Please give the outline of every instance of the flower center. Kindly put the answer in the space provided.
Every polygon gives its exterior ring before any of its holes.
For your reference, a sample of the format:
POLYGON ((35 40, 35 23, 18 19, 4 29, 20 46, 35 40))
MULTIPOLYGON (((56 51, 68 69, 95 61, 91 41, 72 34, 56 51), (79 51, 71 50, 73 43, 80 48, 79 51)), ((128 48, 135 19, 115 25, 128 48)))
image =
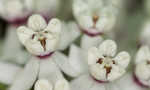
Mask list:
POLYGON ((46 40, 47 38, 43 35, 46 33, 40 32, 36 32, 36 33, 32 35, 32 39, 35 40, 39 41, 42 46, 45 52, 46 50, 46 40))
POLYGON ((113 60, 109 57, 104 56, 104 58, 99 58, 97 62, 99 64, 104 65, 103 69, 104 67, 106 71, 106 77, 108 77, 108 75, 111 71, 112 69, 112 65, 115 64, 115 61, 113 60))

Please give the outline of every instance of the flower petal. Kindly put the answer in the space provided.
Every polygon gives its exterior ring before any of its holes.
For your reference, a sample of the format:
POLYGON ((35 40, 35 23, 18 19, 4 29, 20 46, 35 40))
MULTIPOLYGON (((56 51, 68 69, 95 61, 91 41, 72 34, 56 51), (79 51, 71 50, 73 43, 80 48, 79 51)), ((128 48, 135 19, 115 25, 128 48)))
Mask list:
POLYGON ((25 67, 24 69, 16 79, 12 85, 9 90, 26 90, 30 89, 33 85, 37 78, 37 77, 39 70, 39 61, 38 60, 34 60, 37 58, 33 57, 32 58, 29 62, 25 67))
POLYGON ((25 43, 26 45, 26 47, 29 52, 34 55, 42 55, 44 51, 44 49, 41 44, 40 42, 31 40, 29 40, 25 43))
POLYGON ((44 79, 41 79, 37 81, 34 87, 34 90, 53 90, 53 86, 52 85, 48 80, 44 79))
POLYGON ((31 16, 30 16, 28 20, 28 27, 32 29, 34 31, 41 31, 46 28, 47 25, 46 22, 42 16, 35 14, 31 16))
POLYGON ((24 26, 20 26, 17 30, 17 34, 21 43, 24 44, 25 44, 26 41, 31 38, 34 33, 32 30, 24 26))
POLYGON ((49 21, 48 25, 45 30, 46 31, 56 34, 60 34, 61 32, 61 21, 59 19, 55 18, 54 18, 52 19, 50 20, 52 21, 49 21))
POLYGON ((102 45, 101 43, 99 47, 99 51, 102 55, 106 56, 104 55, 111 57, 112 57, 116 54, 117 48, 117 47, 116 43, 112 40, 106 40, 102 42, 102 45))
POLYGON ((144 89, 139 86, 134 82, 132 73, 131 72, 126 74, 125 74, 122 78, 118 80, 114 83, 114 82, 107 86, 107 90, 142 90, 144 89))
POLYGON ((126 72, 124 68, 116 66, 117 65, 113 65, 111 71, 108 75, 107 79, 110 81, 114 81, 114 80, 118 79, 126 72))
POLYGON ((70 90, 70 87, 68 82, 64 79, 61 79, 63 80, 58 80, 60 81, 56 82, 54 90, 70 90))
POLYGON ((65 49, 79 37, 81 33, 76 23, 75 25, 75 22, 71 22, 67 23, 64 22, 62 25, 62 30, 60 40, 59 48, 60 50, 64 50, 65 49))
POLYGON ((1 70, 0 74, 1 72, 0 77, 0 82, 6 84, 12 84, 15 79, 16 78, 18 73, 21 73, 19 72, 23 69, 22 68, 16 65, 15 65, 8 63, 4 62, 0 62, 0 72, 1 70))
POLYGON ((93 79, 92 81, 92 78, 88 75, 84 74, 86 75, 81 75, 81 76, 71 81, 71 90, 90 90, 91 88, 94 84, 95 83, 93 79))
POLYGON ((120 52, 114 59, 116 64, 120 66, 121 67, 126 68, 128 65, 130 60, 130 56, 127 52, 123 51, 124 52, 120 52))
POLYGON ((80 72, 75 70, 71 65, 68 58, 63 54, 59 52, 55 52, 55 56, 54 54, 56 64, 58 65, 63 72, 72 77, 77 77, 80 73, 80 72))
POLYGON ((149 46, 142 46, 137 53, 136 56, 135 62, 136 64, 142 62, 140 61, 144 61, 150 58, 150 51, 148 47, 149 46))
POLYGON ((85 29, 89 28, 93 26, 93 22, 90 9, 88 5, 84 2, 79 0, 75 0, 73 4, 73 12, 80 26, 85 29))
POLYGON ((52 83, 53 85, 59 80, 63 79, 63 76, 60 70, 53 60, 54 60, 53 57, 53 56, 49 58, 45 58, 47 59, 41 61, 40 64, 40 70, 39 75, 39 79, 45 79, 52 83))
POLYGON ((92 65, 96 64, 97 60, 101 57, 103 56, 99 54, 99 50, 95 47, 93 47, 89 49, 88 52, 88 65, 92 65))
POLYGON ((103 40, 104 39, 100 36, 91 37, 87 35, 83 35, 81 41, 81 48, 87 50, 92 47, 98 47, 98 46, 103 40))

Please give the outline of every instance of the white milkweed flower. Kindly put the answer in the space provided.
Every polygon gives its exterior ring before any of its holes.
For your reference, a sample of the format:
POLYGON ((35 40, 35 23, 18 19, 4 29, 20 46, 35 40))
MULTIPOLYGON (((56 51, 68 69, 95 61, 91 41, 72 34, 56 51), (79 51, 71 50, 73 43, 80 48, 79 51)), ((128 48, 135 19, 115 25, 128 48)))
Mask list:
MULTIPOLYGON (((66 84, 66 81, 63 81, 64 79, 59 67, 55 64, 60 63, 62 63, 61 59, 58 60, 61 62, 55 62, 55 59, 57 59, 57 53, 52 53, 58 48, 61 28, 61 24, 59 20, 57 19, 53 19, 49 22, 48 26, 46 23, 43 18, 39 15, 34 15, 29 18, 28 25, 29 28, 28 28, 24 26, 19 27, 17 31, 20 40, 23 45, 25 45, 25 46, 30 53, 34 55, 29 61, 26 65, 24 69, 22 70, 21 74, 17 77, 12 85, 9 90, 27 90, 31 88, 37 80, 48 80, 48 82, 53 84, 54 85, 59 85, 55 87, 56 89, 57 90, 58 90, 63 87, 68 90, 67 88, 68 86, 68 84, 66 84), (49 57, 50 56, 52 57, 49 57)), ((44 87, 41 86, 41 83, 39 83, 35 85, 36 89, 40 89, 44 87)), ((49 85, 48 87, 50 87, 49 85)))
POLYGON ((118 13, 118 8, 113 4, 116 2, 111 2, 108 0, 74 0, 73 5, 73 13, 79 25, 79 26, 83 31, 85 33, 91 36, 93 36, 98 35, 103 33, 108 32, 113 28, 116 22, 116 20, 118 13))
POLYGON ((117 55, 115 56, 117 57, 114 57, 116 53, 117 49, 117 46, 115 42, 111 40, 107 40, 103 42, 99 47, 99 48, 94 47, 89 50, 88 55, 88 63, 91 75, 97 80, 104 81, 104 82, 107 81, 112 81, 117 79, 122 76, 125 72, 130 60, 130 55, 126 52, 125 51, 121 52, 117 55))
POLYGON ((34 90, 70 90, 69 84, 66 80, 62 80, 58 81, 55 85, 51 84, 48 80, 42 79, 40 80, 38 80, 35 85, 34 90))
POLYGON ((150 34, 150 29, 149 31, 150 27, 150 21, 148 19, 144 24, 142 30, 141 29, 140 40, 141 44, 149 45, 150 47, 150 40, 149 42, 150 34))
POLYGON ((18 35, 19 38, 22 44, 25 45, 25 46, 30 53, 34 55, 41 56, 54 52, 57 48, 59 43, 60 34, 61 30, 61 24, 59 20, 57 19, 53 19, 47 24, 49 25, 47 25, 45 20, 39 15, 33 15, 29 18, 28 23, 28 27, 24 26, 20 26, 17 31, 18 35))
POLYGON ((109 88, 111 88, 111 90, 120 90, 120 87, 123 90, 149 90, 150 86, 150 62, 149 64, 150 59, 149 61, 150 55, 150 51, 148 46, 144 45, 145 46, 141 46, 141 47, 137 53, 135 59, 135 64, 134 71, 130 72, 129 72, 125 75, 119 80, 115 82, 116 83, 110 85, 109 88))
POLYGON ((32 0, 0 0, 0 16, 1 16, 9 22, 12 23, 18 23, 18 24, 25 20, 30 15, 32 11, 31 6, 32 8, 32 0))
MULTIPOLYGON (((59 58, 64 61, 61 65, 60 63, 57 65, 61 67, 62 67, 63 71, 68 75, 74 77, 76 77, 71 83, 72 88, 70 89, 75 90, 98 90, 98 89, 102 90, 106 90, 107 86, 107 85, 103 83, 107 83, 106 82, 110 83, 120 78, 126 72, 125 68, 126 69, 129 63, 130 59, 130 55, 126 52, 125 51, 121 52, 115 57, 114 57, 116 53, 117 49, 117 46, 115 42, 111 40, 105 40, 100 44, 99 48, 93 47, 90 49, 89 50, 87 55, 87 49, 86 51, 81 48, 76 47, 78 46, 73 45, 71 46, 68 58, 64 55, 60 53, 57 53, 58 57, 58 59, 54 61, 59 62, 59 59, 59 58), (69 62, 64 62, 67 61, 69 62), (68 59, 70 60, 67 60, 68 59)), ((95 44, 96 46, 96 43, 95 44)))

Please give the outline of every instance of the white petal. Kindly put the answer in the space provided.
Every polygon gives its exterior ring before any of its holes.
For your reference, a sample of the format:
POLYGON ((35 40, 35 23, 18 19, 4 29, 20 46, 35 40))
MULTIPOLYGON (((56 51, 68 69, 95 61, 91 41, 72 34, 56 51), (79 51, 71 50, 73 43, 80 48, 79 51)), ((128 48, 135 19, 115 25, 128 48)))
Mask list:
POLYGON ((51 57, 46 59, 40 62, 40 66, 39 79, 45 79, 52 83, 53 84, 55 84, 58 80, 63 79, 62 73, 61 72, 57 65, 55 64, 53 60, 54 60, 53 57, 54 56, 51 57))
POLYGON ((46 22, 42 16, 38 15, 35 14, 35 15, 30 16, 28 22, 28 27, 32 29, 34 31, 40 31, 46 28, 47 25, 46 22))
POLYGON ((125 52, 120 52, 114 59, 117 65, 119 65, 121 67, 126 68, 128 65, 130 61, 130 54, 129 56, 128 52, 123 51, 125 52))
POLYGON ((56 64, 58 65, 63 72, 72 77, 75 77, 79 75, 80 73, 73 68, 70 63, 68 58, 63 54, 59 52, 55 52, 55 56, 54 54, 56 64))
POLYGON ((76 23, 75 25, 75 22, 71 22, 67 23, 64 22, 62 25, 62 30, 60 40, 59 48, 60 50, 64 50, 65 49, 79 37, 81 33, 76 23))
POLYGON ((24 26, 22 26, 17 29, 17 34, 21 43, 24 44, 25 44, 26 41, 31 38, 34 33, 32 30, 24 26))
POLYGON ((45 30, 55 34, 60 34, 61 32, 61 21, 59 20, 60 19, 55 18, 51 19, 48 25, 45 30))
POLYGON ((63 80, 60 80, 56 82, 54 90, 70 90, 70 88, 69 84, 66 80, 62 79, 63 80))
POLYGON ((46 42, 46 50, 50 52, 52 52, 56 50, 58 48, 59 42, 58 38, 55 38, 51 39, 47 39, 46 42))
POLYGON ((77 78, 72 81, 71 82, 71 90, 90 90, 92 86, 93 86, 95 81, 88 75, 81 75, 81 76, 77 78))
POLYGON ((103 40, 104 39, 100 36, 91 37, 87 35, 83 35, 81 41, 81 48, 87 50, 92 47, 98 47, 98 46, 103 40))
POLYGON ((146 80, 145 81, 149 79, 150 75, 150 66, 148 66, 146 62, 142 62, 138 64, 137 64, 135 69, 135 73, 138 78, 142 80, 146 80))
POLYGON ((73 11, 76 18, 80 26, 85 29, 86 27, 86 29, 93 26, 93 23, 90 9, 88 5, 84 2, 79 0, 75 0, 73 4, 73 11))
POLYGON ((98 62, 99 57, 103 57, 99 54, 99 50, 95 47, 93 47, 89 49, 88 52, 88 65, 92 65, 96 64, 97 60, 98 62))
POLYGON ((25 67, 25 68, 16 79, 12 85, 9 90, 26 90, 30 89, 33 85, 37 78, 37 77, 39 70, 39 61, 35 60, 37 59, 33 57, 25 67))
POLYGON ((101 43, 103 44, 100 44, 99 48, 99 52, 103 55, 109 56, 112 57, 116 54, 117 49, 117 45, 116 44, 113 40, 106 40, 101 43))
POLYGON ((35 83, 34 90, 53 90, 53 86, 52 85, 48 80, 42 79, 40 80, 39 80, 35 83))
POLYGON ((28 40, 25 44, 27 49, 31 54, 35 55, 39 55, 43 54, 44 50, 40 42, 38 41, 28 40))
POLYGON ((108 77, 107 77, 109 81, 113 81, 120 78, 120 77, 126 72, 124 68, 116 66, 117 65, 113 65, 111 71, 108 75, 108 77))
POLYGON ((94 64, 96 65, 91 65, 89 68, 91 74, 95 79, 103 81, 107 81, 106 78, 107 80, 106 76, 106 72, 105 68, 103 68, 102 64, 101 66, 98 64, 94 64))
POLYGON ((0 62, 0 72, 1 70, 0 75, 0 82, 6 84, 12 84, 15 79, 17 76, 17 74, 21 72, 22 68, 16 65, 15 65, 8 63, 4 62, 0 62))
POLYGON ((112 84, 107 86, 107 90, 146 90, 144 89, 139 86, 134 82, 132 73, 127 73, 127 74, 122 77, 122 78, 118 80, 114 83, 113 81, 112 84))
POLYGON ((146 60, 150 58, 150 52, 148 46, 142 46, 139 50, 136 55, 136 59, 135 62, 136 64, 146 60))
MULTIPOLYGON (((88 90, 107 90, 105 85, 107 84, 99 83, 95 82, 91 88, 91 89, 88 90)), ((110 90, 110 89, 109 88, 109 90, 110 90)))

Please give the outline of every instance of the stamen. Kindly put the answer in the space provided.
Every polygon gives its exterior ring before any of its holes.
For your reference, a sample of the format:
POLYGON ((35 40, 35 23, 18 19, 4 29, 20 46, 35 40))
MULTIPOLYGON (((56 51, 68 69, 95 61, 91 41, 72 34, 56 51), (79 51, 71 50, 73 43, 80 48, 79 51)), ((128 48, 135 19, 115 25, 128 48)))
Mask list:
POLYGON ((106 70, 106 77, 108 77, 108 75, 111 71, 112 67, 110 66, 104 66, 104 67, 106 70))
POLYGON ((39 40, 41 44, 44 49, 45 52, 46 50, 46 38, 39 38, 39 40))

